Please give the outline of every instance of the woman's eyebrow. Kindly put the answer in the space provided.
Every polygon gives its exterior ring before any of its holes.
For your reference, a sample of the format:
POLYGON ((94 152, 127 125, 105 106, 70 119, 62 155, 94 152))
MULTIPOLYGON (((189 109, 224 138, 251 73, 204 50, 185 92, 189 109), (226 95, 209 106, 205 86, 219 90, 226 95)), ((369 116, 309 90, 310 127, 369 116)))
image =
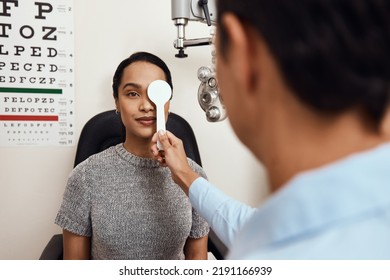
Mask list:
POLYGON ((130 82, 131 83, 127 83, 121 88, 125 89, 126 87, 130 87, 138 89, 141 89, 142 87, 141 85, 136 83, 130 82))

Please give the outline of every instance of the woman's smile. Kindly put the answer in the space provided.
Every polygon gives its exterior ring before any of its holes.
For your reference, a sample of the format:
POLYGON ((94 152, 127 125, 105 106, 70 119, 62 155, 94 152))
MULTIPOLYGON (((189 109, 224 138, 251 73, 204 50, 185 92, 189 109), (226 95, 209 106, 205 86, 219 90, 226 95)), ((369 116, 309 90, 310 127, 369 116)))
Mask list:
POLYGON ((152 116, 144 116, 142 117, 136 118, 136 121, 140 123, 141 125, 146 126, 151 126, 155 124, 156 120, 156 118, 152 116))

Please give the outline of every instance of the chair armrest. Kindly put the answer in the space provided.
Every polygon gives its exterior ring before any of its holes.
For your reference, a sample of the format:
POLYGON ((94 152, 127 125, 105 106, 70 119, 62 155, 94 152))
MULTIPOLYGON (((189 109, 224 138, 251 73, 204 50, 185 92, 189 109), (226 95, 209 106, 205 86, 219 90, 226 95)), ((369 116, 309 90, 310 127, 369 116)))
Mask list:
POLYGON ((212 229, 210 229, 208 240, 208 251, 212 253, 217 260, 224 260, 228 252, 228 248, 225 245, 218 237, 212 229))
POLYGON ((62 260, 63 258, 63 235, 61 234, 55 234, 50 240, 44 249, 39 259, 40 260, 62 260))

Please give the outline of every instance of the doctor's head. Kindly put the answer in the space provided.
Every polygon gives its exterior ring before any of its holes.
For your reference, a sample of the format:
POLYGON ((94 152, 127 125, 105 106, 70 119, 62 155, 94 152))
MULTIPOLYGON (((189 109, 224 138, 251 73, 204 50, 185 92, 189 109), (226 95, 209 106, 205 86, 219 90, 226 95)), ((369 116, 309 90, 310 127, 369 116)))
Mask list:
MULTIPOLYGON (((247 97, 251 98, 254 92, 269 94, 280 89, 288 91, 292 98, 314 113, 324 116, 336 116, 350 110, 359 110, 361 115, 373 130, 378 129, 388 107, 390 95, 390 2, 381 0, 256 0, 217 0, 218 19, 217 46, 217 72, 222 94, 232 126, 239 136, 251 130, 244 120, 248 120, 256 116, 242 111, 242 100, 247 97)), ((248 106, 257 106, 258 110, 264 110, 265 104, 248 104, 248 106)), ((274 106, 271 101, 267 106, 274 106)))

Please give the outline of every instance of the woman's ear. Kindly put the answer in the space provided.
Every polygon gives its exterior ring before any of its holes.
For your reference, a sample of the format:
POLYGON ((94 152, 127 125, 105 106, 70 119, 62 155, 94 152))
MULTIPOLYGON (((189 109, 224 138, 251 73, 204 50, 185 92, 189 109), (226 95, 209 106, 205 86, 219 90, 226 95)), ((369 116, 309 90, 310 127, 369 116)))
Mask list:
POLYGON ((117 97, 116 99, 115 97, 115 102, 116 112, 120 112, 119 107, 119 100, 117 99, 120 97, 117 97))
POLYGON ((229 45, 226 50, 226 64, 228 64, 233 76, 240 87, 246 92, 253 92, 257 77, 257 67, 255 63, 254 51, 255 51, 254 45, 255 38, 253 32, 249 26, 241 21, 234 15, 230 13, 227 13, 222 16, 221 23, 224 27, 224 29, 228 38, 229 45))

